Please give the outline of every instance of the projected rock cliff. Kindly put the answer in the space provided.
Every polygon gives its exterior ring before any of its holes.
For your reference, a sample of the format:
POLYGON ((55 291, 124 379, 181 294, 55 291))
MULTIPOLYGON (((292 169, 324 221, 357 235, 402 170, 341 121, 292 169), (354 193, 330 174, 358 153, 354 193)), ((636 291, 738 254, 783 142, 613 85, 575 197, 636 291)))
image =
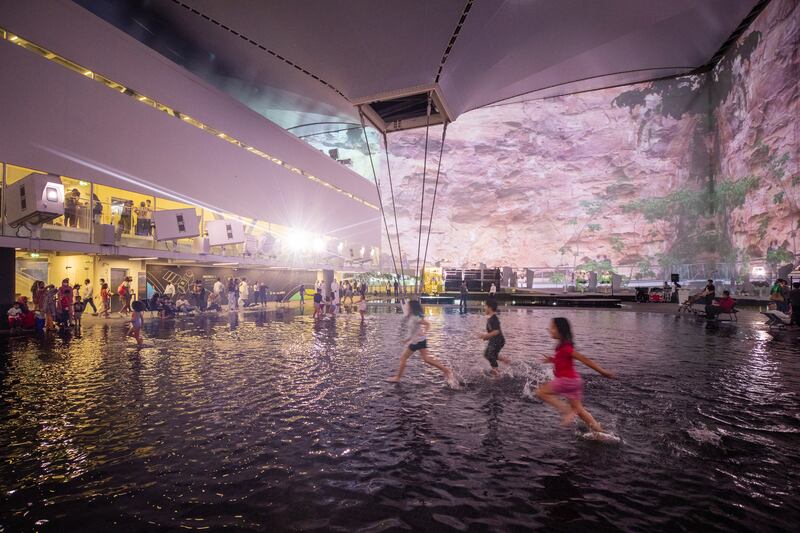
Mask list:
MULTIPOLYGON (((753 263, 775 267, 790 261, 797 248, 800 195, 798 140, 800 57, 800 4, 795 0, 774 0, 732 47, 713 72, 550 99, 483 108, 464 115, 448 127, 428 255, 429 261, 458 266, 482 263, 523 267, 583 266, 590 269, 610 269, 633 278, 654 278, 693 264, 703 264, 705 273, 725 269, 734 276, 746 275, 753 263)), ((417 255, 425 128, 389 135, 389 146, 403 256, 414 262, 417 255)), ((423 228, 426 232, 440 145, 441 127, 430 128, 423 228)), ((384 162, 377 164, 392 234, 394 229, 384 162)))

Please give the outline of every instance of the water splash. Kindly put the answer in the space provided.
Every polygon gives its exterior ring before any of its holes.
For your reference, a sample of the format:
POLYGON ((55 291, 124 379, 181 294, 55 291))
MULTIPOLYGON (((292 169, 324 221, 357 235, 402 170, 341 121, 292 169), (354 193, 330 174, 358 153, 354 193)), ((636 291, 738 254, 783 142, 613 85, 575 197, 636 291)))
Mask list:
POLYGON ((712 430, 707 428, 703 423, 686 430, 687 434, 693 439, 700 444, 709 444, 715 446, 721 446, 721 435, 712 430))

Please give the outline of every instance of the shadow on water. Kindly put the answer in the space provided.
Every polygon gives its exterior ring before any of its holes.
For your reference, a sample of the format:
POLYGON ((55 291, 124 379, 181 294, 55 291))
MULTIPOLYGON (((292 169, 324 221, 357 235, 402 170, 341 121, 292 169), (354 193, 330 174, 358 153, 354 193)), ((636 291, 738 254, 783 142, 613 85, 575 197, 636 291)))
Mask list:
POLYGON ((144 349, 125 339, 123 323, 86 325, 81 334, 0 339, 0 531, 49 530, 108 531, 115 523, 128 530, 220 529, 258 530, 512 530, 539 527, 558 530, 610 529, 790 529, 800 518, 797 489, 800 478, 800 373, 796 333, 769 332, 747 320, 710 329, 688 317, 603 310, 558 310, 573 321, 578 349, 619 374, 619 380, 607 380, 582 367, 587 408, 622 444, 587 441, 582 427, 560 429, 557 416, 531 393, 553 374, 540 360, 554 348, 545 328, 555 309, 502 309, 500 316, 507 341, 503 352, 514 360, 498 379, 490 379, 479 336, 486 321, 480 314, 458 315, 456 308, 428 307, 430 352, 452 366, 465 385, 460 391, 446 388, 439 372, 412 357, 403 382, 393 386, 382 381, 395 370, 410 323, 391 305, 376 305, 362 322, 356 311, 317 320, 290 310, 192 317, 181 321, 146 320, 144 349))

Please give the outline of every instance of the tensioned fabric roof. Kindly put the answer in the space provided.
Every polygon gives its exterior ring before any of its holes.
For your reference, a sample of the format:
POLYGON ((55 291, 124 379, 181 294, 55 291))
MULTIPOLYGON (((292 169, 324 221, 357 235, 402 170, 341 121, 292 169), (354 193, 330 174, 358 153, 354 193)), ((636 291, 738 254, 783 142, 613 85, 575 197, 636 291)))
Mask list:
MULTIPOLYGON (((758 2, 752 0, 244 0, 152 0, 147 4, 171 20, 175 28, 235 70, 235 78, 284 95, 276 105, 308 105, 321 115, 352 115, 351 103, 437 87, 451 118, 485 105, 523 96, 548 96, 686 73, 706 64, 758 2)), ((285 127, 296 126, 308 118, 288 119, 278 121, 285 127)), ((94 0, 76 0, 91 9, 94 0)))

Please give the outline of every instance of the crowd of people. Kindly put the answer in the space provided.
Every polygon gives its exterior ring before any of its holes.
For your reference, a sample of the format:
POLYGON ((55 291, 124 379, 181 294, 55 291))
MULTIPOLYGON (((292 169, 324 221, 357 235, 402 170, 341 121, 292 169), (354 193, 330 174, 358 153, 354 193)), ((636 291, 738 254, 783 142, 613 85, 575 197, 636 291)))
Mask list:
MULTIPOLYGON (((152 236, 154 227, 153 222, 153 210, 152 201, 148 199, 140 202, 137 208, 131 199, 119 201, 114 207, 112 214, 117 214, 116 220, 111 219, 118 237, 123 235, 152 236)), ((64 207, 64 226, 71 228, 87 229, 90 223, 100 224, 105 207, 98 196, 93 193, 91 200, 82 198, 81 192, 77 188, 73 188, 65 194, 64 207)))
MULTIPOLYGON (((246 277, 240 278, 228 278, 224 281, 218 277, 209 291, 201 280, 195 280, 183 294, 178 294, 174 283, 168 282, 162 293, 155 292, 148 301, 148 310, 158 312, 160 316, 173 316, 178 313, 186 313, 216 311, 221 311, 225 305, 229 311, 257 307, 266 308, 270 301, 280 301, 285 292, 271 291, 266 283, 258 281, 252 282, 248 281, 246 277)), ((301 304, 304 303, 305 286, 300 286, 300 294, 301 304)))
POLYGON ((366 314, 366 300, 368 288, 367 284, 364 282, 359 283, 346 280, 341 284, 334 278, 330 285, 330 291, 325 291, 325 286, 323 281, 318 281, 315 286, 315 290, 313 298, 314 309, 313 318, 321 318, 327 315, 334 315, 341 312, 343 307, 350 306, 357 304, 358 310, 363 322, 366 314))
POLYGON ((81 326, 81 318, 87 308, 91 308, 93 316, 103 315, 108 316, 110 312, 110 300, 107 283, 101 278, 101 308, 99 312, 95 301, 94 286, 88 278, 82 283, 71 284, 69 278, 65 278, 58 287, 52 284, 47 285, 41 280, 35 281, 31 287, 31 297, 20 296, 8 312, 8 324, 13 329, 35 329, 50 331, 72 329, 79 331, 81 326))

